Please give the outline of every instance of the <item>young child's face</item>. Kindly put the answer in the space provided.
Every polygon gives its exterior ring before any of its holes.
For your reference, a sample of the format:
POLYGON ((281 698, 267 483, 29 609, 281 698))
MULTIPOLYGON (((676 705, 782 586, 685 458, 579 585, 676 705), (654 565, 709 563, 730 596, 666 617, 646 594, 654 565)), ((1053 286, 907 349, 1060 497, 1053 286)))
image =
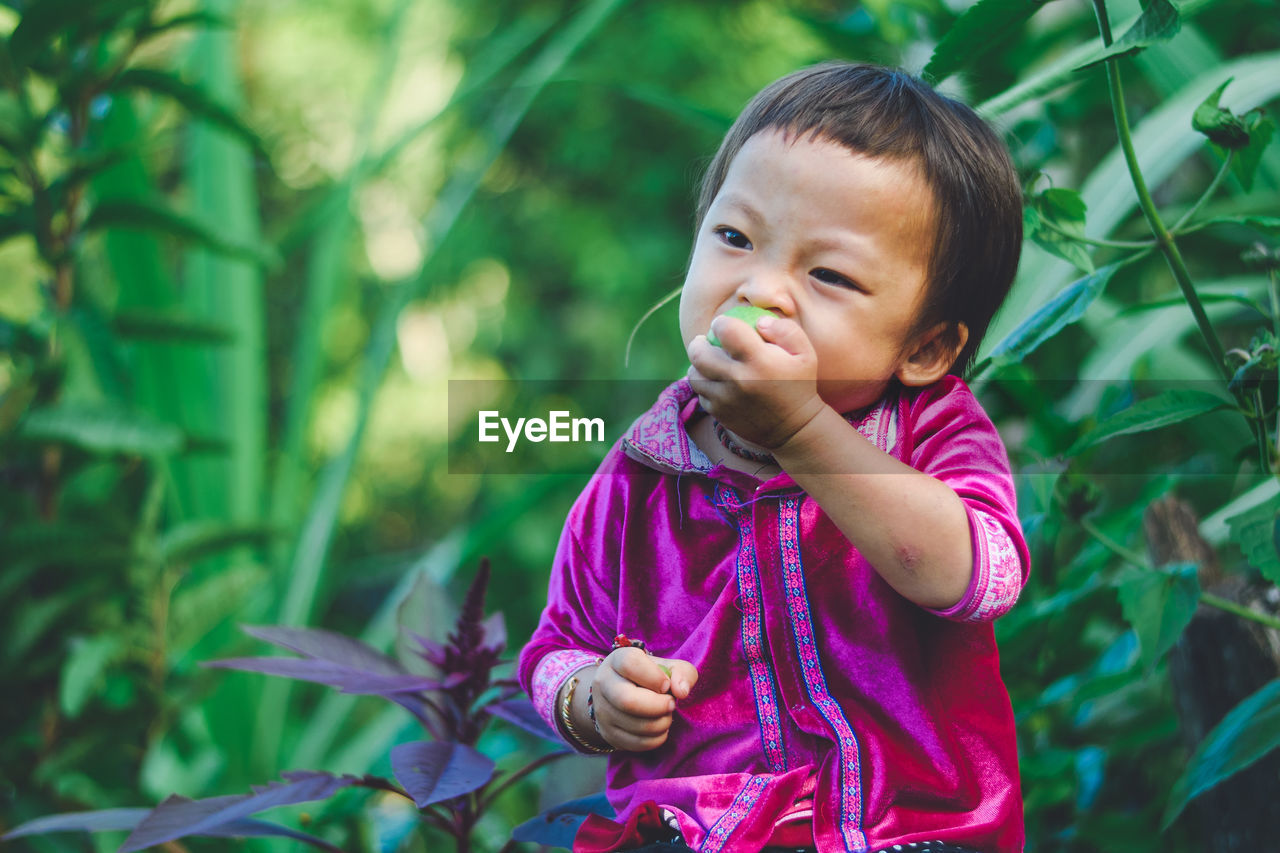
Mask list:
POLYGON ((816 350, 819 394, 836 410, 845 413, 877 401, 893 376, 910 382, 904 371, 917 345, 910 337, 925 293, 930 252, 934 239, 934 198, 930 188, 913 163, 869 158, 825 139, 791 138, 771 129, 752 136, 731 162, 723 185, 711 205, 698 233, 680 304, 681 333, 686 346, 699 334, 706 334, 713 319, 735 305, 750 304, 796 320, 816 350))

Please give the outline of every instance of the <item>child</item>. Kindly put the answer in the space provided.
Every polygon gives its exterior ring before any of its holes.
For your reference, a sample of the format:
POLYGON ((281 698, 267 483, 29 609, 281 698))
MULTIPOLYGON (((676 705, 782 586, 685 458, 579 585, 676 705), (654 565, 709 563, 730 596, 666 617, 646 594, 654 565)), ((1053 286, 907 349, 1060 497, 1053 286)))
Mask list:
POLYGON ((1020 187, 1003 144, 971 111, 901 72, 863 65, 827 64, 788 75, 758 94, 730 130, 703 181, 696 239, 678 313, 691 367, 623 437, 573 506, 553 566, 547 607, 519 662, 519 678, 544 717, 581 753, 609 752, 607 792, 618 813, 616 822, 590 817, 576 838, 575 850, 629 849, 731 851, 1022 850, 1023 832, 1013 716, 999 672, 991 620, 1012 606, 1029 570, 1006 454, 994 427, 952 368, 968 364, 1014 277, 1021 240, 1020 187), (746 304, 770 312, 754 326, 725 313, 746 304))

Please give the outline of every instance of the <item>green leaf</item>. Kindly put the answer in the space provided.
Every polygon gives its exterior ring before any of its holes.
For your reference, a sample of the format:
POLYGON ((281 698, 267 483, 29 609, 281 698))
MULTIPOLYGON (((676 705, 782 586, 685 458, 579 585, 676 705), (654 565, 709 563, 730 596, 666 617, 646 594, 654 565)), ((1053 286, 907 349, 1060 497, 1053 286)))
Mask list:
POLYGON ((1214 143, 1224 148, 1233 150, 1245 147, 1249 142, 1249 133, 1244 120, 1226 109, 1219 106, 1220 96, 1234 78, 1228 78, 1197 107, 1192 117, 1192 126, 1194 130, 1205 135, 1214 143))
POLYGON ((161 559, 166 563, 189 563, 231 548, 248 545, 260 545, 277 535, 279 531, 269 526, 257 524, 230 524, 222 521, 201 519, 185 522, 167 531, 158 539, 157 550, 161 559))
POLYGON ((99 201, 87 218, 85 225, 86 230, 109 228, 125 228, 164 233, 199 244, 220 253, 241 258, 272 267, 280 261, 270 247, 240 244, 226 239, 213 227, 195 218, 175 211, 160 201, 135 199, 105 199, 99 201))
POLYGON ((1141 649, 1140 659, 1144 669, 1149 671, 1162 656, 1171 648, 1194 615, 1199 602, 1200 590, 1196 564, 1181 563, 1150 570, 1134 568, 1123 573, 1117 581, 1118 593, 1124 616, 1133 626, 1138 636, 1141 649))
POLYGON ((142 90, 171 98, 191 113, 212 122, 239 137, 261 157, 269 159, 265 148, 259 136, 229 107, 219 102, 203 89, 165 71, 145 68, 130 68, 121 73, 115 80, 114 87, 142 90))
POLYGON ((177 15, 164 21, 147 25, 139 31, 139 40, 150 38, 177 29, 188 27, 200 27, 230 29, 234 27, 234 23, 228 18, 209 12, 196 12, 177 15))
POLYGON ((1070 457, 1116 436, 1152 430, 1184 421, 1202 414, 1232 406, 1230 401, 1209 392, 1186 389, 1173 389, 1141 401, 1107 419, 1079 438, 1065 454, 1070 457))
POLYGON ((1280 217, 1275 217, 1256 215, 1224 215, 1212 218, 1200 223, 1199 227, 1211 225, 1228 224, 1244 225, 1269 234, 1280 234, 1280 217))
POLYGON ((110 635, 102 635, 97 637, 72 639, 69 656, 61 671, 59 698, 61 710, 69 718, 77 717, 92 694, 100 685, 107 666, 115 661, 123 650, 122 640, 110 635))
POLYGON ((23 153, 31 146, 32 124, 31 119, 22 101, 6 90, 0 92, 0 147, 15 153, 23 153))
POLYGON ((1177 9, 1167 0, 1152 0, 1146 7, 1133 26, 1110 46, 1099 51, 1083 64, 1077 66, 1075 70, 1079 71, 1095 66, 1108 60, 1134 54, 1150 46, 1170 40, 1178 33, 1181 27, 1181 20, 1177 9))
POLYGON ((1231 539, 1239 544, 1250 564, 1257 568, 1271 582, 1280 584, 1280 555, 1276 541, 1276 527, 1280 520, 1280 496, 1273 496, 1267 501, 1226 519, 1231 539))
POLYGON ((1119 264, 1110 264, 1070 284, 1052 299, 1015 328, 991 353, 992 366, 997 367, 1022 361, 1025 357, 1068 325, 1079 320, 1092 302, 1102 293, 1119 264))
POLYGON ((85 404, 64 403, 33 411, 24 419, 18 431, 19 436, 27 440, 66 443, 94 453, 142 456, 170 455, 181 450, 184 444, 184 435, 178 427, 155 420, 145 415, 106 404, 85 404))
MULTIPOLYGON (((1251 309, 1266 318, 1270 315, 1256 300, 1251 298, 1243 290, 1230 293, 1210 293, 1202 292, 1198 295, 1203 305, 1227 302, 1233 302, 1251 309)), ((1127 316, 1186 304, 1186 298, 1179 294, 1167 298, 1125 306, 1118 311, 1117 316, 1127 316)))
POLYGON ((1238 150, 1232 166, 1232 171, 1240 181, 1246 191, 1252 191, 1254 177, 1260 164, 1265 150, 1272 140, 1276 129, 1275 121, 1269 117, 1264 117, 1261 112, 1250 112, 1244 118, 1249 135, 1249 144, 1238 150))
POLYGON ((1181 777, 1174 783, 1162 822, 1162 830, 1167 829, 1192 799, 1229 777, 1258 761, 1280 745, 1280 679, 1272 681, 1244 700, 1228 713, 1206 736, 1190 759, 1181 777))
POLYGON ((396 655, 400 662, 414 672, 424 672, 423 661, 411 633, 436 642, 444 641, 456 618, 456 608, 445 589, 424 570, 414 569, 412 585, 396 609, 396 624, 398 628, 395 638, 396 655))
POLYGON ((219 344, 232 342, 236 333, 227 325, 193 318, 179 312, 170 311, 138 309, 118 312, 112 319, 112 325, 116 333, 123 338, 169 341, 199 344, 219 344))
POLYGON ((923 72, 924 76, 940 82, 966 64, 973 62, 1005 41, 1049 0, 980 0, 959 18, 938 44, 923 72))
POLYGON ((1077 190, 1052 188, 1030 199, 1030 205, 1024 212, 1024 222, 1029 238, 1049 252, 1070 262, 1086 274, 1095 270, 1088 246, 1082 242, 1085 235, 1086 204, 1077 190))

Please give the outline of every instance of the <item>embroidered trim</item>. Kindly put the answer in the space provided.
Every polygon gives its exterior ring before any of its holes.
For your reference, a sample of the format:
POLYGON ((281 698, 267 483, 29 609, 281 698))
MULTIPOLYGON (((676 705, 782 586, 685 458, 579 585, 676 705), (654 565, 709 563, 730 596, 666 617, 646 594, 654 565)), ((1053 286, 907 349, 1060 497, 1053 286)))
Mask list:
MULTIPOLYGON (((535 668, 531 681, 531 700, 538 713, 554 732, 561 733, 556 698, 561 688, 577 670, 595 663, 600 658, 596 653, 570 649, 554 651, 545 655, 535 668)), ((587 754, 570 740, 565 740, 578 751, 587 754)))
POLYGON ((664 468, 671 468, 677 471, 704 470, 694 464, 689 441, 680 422, 680 416, 683 405, 694 395, 687 380, 679 380, 663 390, 652 408, 633 423, 624 440, 624 448, 642 456, 649 461, 664 468))
POLYGON ((862 809, 859 745, 852 727, 828 689, 817 653, 815 635, 805 587, 799 542, 799 498, 789 495, 779 502, 779 523, 784 580, 788 608, 806 688, 811 700, 835 733, 840 762, 840 829, 847 850, 859 853, 867 849, 866 837, 861 829, 862 809))
POLYGON ((1013 540, 1000 522, 989 513, 966 505, 972 532, 974 574, 969 587, 961 601, 946 610, 928 609, 941 617, 957 621, 976 622, 991 621, 1008 611, 1018 599, 1024 582, 1021 557, 1013 540))
POLYGON ((716 503, 736 520, 739 533, 736 570, 738 591, 741 604, 741 636, 760 725, 761 743, 769 768, 776 773, 788 769, 775 683, 764 653, 765 641, 761 600, 760 570, 755 551, 753 529, 748 512, 744 514, 737 490, 719 484, 715 490, 716 503))
POLYGON ((964 618, 970 622, 990 621, 1008 611, 1018 599, 1022 588, 1022 567, 1017 548, 1005 528, 989 513, 972 509, 970 516, 983 565, 978 588, 964 618))
POLYGON ((899 395, 889 394, 879 402, 856 422, 850 421, 857 431, 883 451, 891 455, 897 446, 900 420, 897 403, 899 395))
POLYGON ((734 801, 711 828, 699 849, 704 853, 715 853, 725 848, 726 843, 741 822, 751 811, 771 781, 771 777, 763 775, 752 776, 736 796, 734 801))

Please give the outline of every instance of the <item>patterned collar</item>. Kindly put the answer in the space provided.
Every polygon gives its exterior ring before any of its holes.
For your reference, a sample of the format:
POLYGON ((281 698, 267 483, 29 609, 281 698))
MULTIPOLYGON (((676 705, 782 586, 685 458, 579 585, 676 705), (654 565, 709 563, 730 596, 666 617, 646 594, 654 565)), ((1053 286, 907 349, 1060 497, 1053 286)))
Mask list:
MULTIPOLYGON (((622 449, 628 456, 658 470, 675 474, 696 473, 707 474, 713 467, 712 461, 690 440, 686 426, 699 408, 697 397, 687 379, 680 379, 664 389, 652 407, 635 421, 623 438, 622 449)), ((896 456, 900 427, 899 406, 895 405, 899 398, 896 388, 868 409, 848 415, 847 419, 865 437, 885 452, 896 456)))

